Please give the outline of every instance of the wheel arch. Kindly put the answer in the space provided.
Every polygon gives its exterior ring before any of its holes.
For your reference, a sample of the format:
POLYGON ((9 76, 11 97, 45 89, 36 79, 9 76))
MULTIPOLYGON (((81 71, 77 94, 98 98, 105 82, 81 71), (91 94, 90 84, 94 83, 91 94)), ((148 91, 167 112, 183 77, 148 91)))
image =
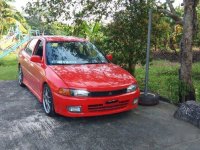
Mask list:
POLYGON ((43 103, 44 98, 43 100, 43 94, 45 85, 47 85, 47 86, 49 89, 51 94, 52 100, 52 107, 53 111, 49 114, 47 115, 51 116, 55 116, 56 113, 55 110, 54 106, 55 108, 54 104, 54 100, 52 91, 50 85, 49 86, 48 82, 44 81, 42 85, 42 93, 41 91, 42 95, 42 101, 41 101, 43 104, 43 108, 44 106, 44 101, 43 103))
POLYGON ((43 97, 44 85, 48 85, 48 84, 45 80, 41 85, 41 90, 42 88, 41 93, 41 94, 40 98, 41 96, 40 101, 43 102, 43 97))

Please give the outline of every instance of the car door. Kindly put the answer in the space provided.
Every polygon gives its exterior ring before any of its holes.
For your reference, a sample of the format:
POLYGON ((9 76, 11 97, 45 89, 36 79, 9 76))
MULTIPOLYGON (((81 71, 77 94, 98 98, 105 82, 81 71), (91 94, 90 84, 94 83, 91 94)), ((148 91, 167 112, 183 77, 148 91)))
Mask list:
POLYGON ((34 90, 39 97, 41 96, 42 92, 42 86, 43 82, 45 79, 44 80, 45 75, 44 66, 44 59, 43 55, 44 55, 43 49, 45 48, 44 43, 44 41, 42 40, 38 40, 38 41, 33 52, 33 55, 36 55, 41 57, 41 63, 31 62, 30 63, 30 69, 31 75, 34 81, 32 85, 34 90))
POLYGON ((38 42, 38 39, 34 39, 29 42, 24 50, 22 50, 21 54, 19 56, 21 61, 20 62, 22 69, 24 77, 25 82, 31 87, 31 86, 33 82, 33 77, 32 79, 30 68, 31 70, 31 63, 30 59, 31 57, 37 42, 38 42))

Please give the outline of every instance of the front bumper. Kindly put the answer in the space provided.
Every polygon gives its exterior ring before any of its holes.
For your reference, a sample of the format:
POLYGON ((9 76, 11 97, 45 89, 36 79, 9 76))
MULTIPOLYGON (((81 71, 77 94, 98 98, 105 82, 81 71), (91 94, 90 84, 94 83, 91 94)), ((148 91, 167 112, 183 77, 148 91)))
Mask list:
POLYGON ((64 116, 71 117, 81 117, 96 116, 112 114, 118 113, 131 110, 132 109, 137 108, 138 104, 137 103, 135 104, 132 102, 136 99, 139 98, 140 93, 139 89, 134 92, 115 96, 99 97, 89 97, 85 98, 73 97, 68 97, 60 95, 56 93, 53 93, 54 105, 56 113, 57 113, 64 116), (78 113, 73 112, 69 112, 68 109, 69 106, 81 106, 82 110, 83 111, 78 113))

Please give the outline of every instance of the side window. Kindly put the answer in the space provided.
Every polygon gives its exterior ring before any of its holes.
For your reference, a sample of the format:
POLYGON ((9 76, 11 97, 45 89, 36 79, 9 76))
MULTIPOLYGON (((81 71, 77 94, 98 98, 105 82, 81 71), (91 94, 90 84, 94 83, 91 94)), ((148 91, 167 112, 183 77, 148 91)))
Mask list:
POLYGON ((31 56, 33 51, 34 51, 34 49, 38 41, 38 39, 33 39, 32 42, 31 40, 27 46, 25 52, 26 50, 27 54, 31 56))
POLYGON ((43 56, 43 43, 40 39, 39 42, 37 44, 36 48, 34 52, 34 55, 37 55, 41 57, 43 56))

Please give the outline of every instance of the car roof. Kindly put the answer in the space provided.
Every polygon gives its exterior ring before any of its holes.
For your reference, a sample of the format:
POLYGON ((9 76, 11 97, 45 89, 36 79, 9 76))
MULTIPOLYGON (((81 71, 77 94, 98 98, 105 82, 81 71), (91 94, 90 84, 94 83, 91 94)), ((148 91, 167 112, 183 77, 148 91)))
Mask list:
POLYGON ((38 36, 41 38, 42 37, 43 38, 48 42, 82 42, 89 41, 83 38, 81 38, 70 36, 63 36, 55 35, 53 36, 47 35, 43 36, 38 36))

